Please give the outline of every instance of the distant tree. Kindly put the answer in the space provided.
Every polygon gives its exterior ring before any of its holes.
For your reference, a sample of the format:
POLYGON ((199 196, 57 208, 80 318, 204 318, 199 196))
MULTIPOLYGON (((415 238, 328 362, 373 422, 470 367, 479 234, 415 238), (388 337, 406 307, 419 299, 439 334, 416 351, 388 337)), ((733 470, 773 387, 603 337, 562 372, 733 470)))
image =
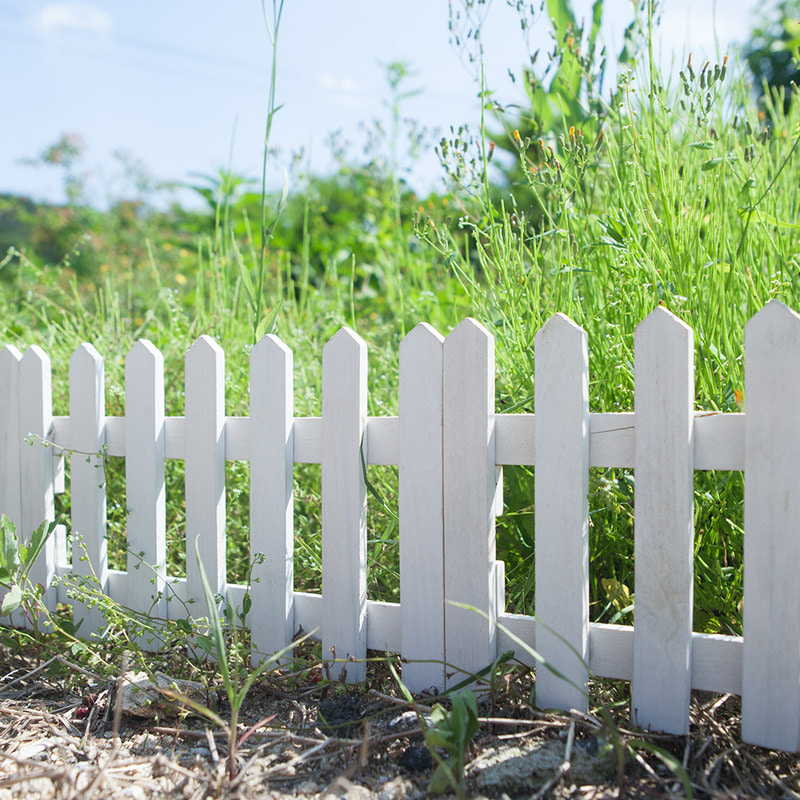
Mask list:
POLYGON ((800 67, 797 62, 800 51, 800 0, 781 0, 775 5, 766 11, 752 33, 744 51, 744 56, 755 81, 755 88, 759 97, 763 97, 766 85, 767 90, 782 95, 784 113, 788 112, 791 102, 794 86, 800 85, 800 67))

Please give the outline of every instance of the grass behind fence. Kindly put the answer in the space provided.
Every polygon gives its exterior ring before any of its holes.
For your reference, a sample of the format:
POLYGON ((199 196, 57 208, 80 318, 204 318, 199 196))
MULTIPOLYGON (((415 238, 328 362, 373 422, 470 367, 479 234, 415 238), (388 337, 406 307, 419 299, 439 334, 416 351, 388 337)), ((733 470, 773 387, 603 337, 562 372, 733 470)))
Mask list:
MULTIPOLYGON (((421 320, 446 333, 466 315, 474 315, 497 336, 497 410, 533 410, 533 335, 552 313, 564 311, 589 332, 591 411, 633 410, 633 335, 636 324, 661 303, 695 329, 697 408, 736 412, 742 400, 744 322, 773 296, 800 309, 800 192, 797 179, 799 100, 788 118, 779 107, 758 107, 733 63, 684 68, 679 75, 624 74, 610 100, 595 96, 580 119, 563 118, 552 134, 530 139, 507 132, 517 149, 517 184, 507 185, 489 163, 489 135, 453 135, 446 148, 466 154, 459 188, 418 208, 413 220, 394 183, 374 179, 381 217, 370 224, 389 237, 366 255, 359 241, 366 228, 353 219, 351 253, 315 248, 313 221, 326 198, 306 198, 302 239, 294 252, 270 251, 265 262, 263 304, 254 302, 260 260, 243 207, 234 203, 216 216, 216 229, 175 267, 173 253, 162 268, 158 240, 128 280, 107 277, 95 294, 96 284, 65 281, 63 266, 43 267, 23 257, 16 258, 13 279, 2 285, 0 333, 3 343, 41 344, 54 361, 54 414, 67 414, 66 362, 75 345, 89 340, 106 359, 108 414, 124 414, 124 355, 138 337, 147 337, 165 354, 168 414, 183 414, 183 357, 193 339, 204 332, 218 339, 226 353, 226 414, 247 414, 248 353, 255 334, 274 329, 295 352, 295 414, 319 415, 322 346, 342 324, 352 325, 369 343, 369 414, 382 415, 396 412, 399 339, 421 320)), ((696 474, 696 630, 741 632, 743 479, 740 473, 709 472, 696 474)), ((630 622, 634 591, 632 470, 591 470, 591 616, 597 620, 630 622)), ((505 512, 498 522, 497 556, 507 562, 507 600, 510 611, 533 609, 533 470, 512 467, 505 471, 505 512)), ((396 477, 394 470, 369 470, 386 508, 370 495, 370 597, 397 600, 396 477)), ((318 589, 320 558, 318 468, 299 465, 296 475, 297 589, 318 589)), ((229 579, 241 581, 247 573, 247 467, 230 465, 229 477, 229 579)), ((111 565, 124 569, 125 505, 119 464, 109 463, 111 565)), ((168 511, 171 571, 183 571, 181 463, 169 464, 168 511)))

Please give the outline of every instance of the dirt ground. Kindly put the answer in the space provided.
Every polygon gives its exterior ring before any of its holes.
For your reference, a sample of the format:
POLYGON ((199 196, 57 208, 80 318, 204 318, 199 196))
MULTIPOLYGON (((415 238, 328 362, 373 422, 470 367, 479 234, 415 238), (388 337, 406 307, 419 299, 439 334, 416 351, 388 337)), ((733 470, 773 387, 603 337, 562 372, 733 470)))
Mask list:
MULTIPOLYGON (((347 798, 351 800, 411 800, 425 797, 434 766, 423 742, 416 713, 380 676, 359 690, 318 680, 312 672, 273 674, 256 684, 246 699, 240 731, 263 720, 239 750, 233 779, 228 774, 226 737, 202 718, 164 713, 154 719, 139 719, 115 709, 115 681, 98 682, 90 672, 72 664, 70 684, 48 676, 48 670, 27 660, 0 654, 6 664, 0 675, 0 800, 147 799, 196 800, 207 798, 347 798)), ((546 746, 567 756, 602 740, 608 730, 598 715, 558 715, 540 713, 528 705, 530 675, 526 686, 511 675, 480 710, 482 727, 470 746, 465 773, 466 796, 593 799, 618 798, 679 798, 689 796, 678 772, 664 764, 665 753, 683 766, 694 798, 800 798, 800 760, 797 755, 770 752, 738 742, 739 698, 728 696, 698 696, 693 699, 691 736, 685 737, 648 736, 618 728, 626 753, 623 771, 611 768, 602 779, 589 782, 576 773, 575 760, 559 756, 552 769, 532 775, 526 788, 509 793, 489 786, 481 776, 482 766, 511 748, 527 752, 546 746)), ((213 692, 207 699, 226 720, 229 710, 213 692)), ((417 710, 425 714, 437 698, 420 697, 417 710)), ((50 660, 69 671, 71 661, 58 655, 50 660)))

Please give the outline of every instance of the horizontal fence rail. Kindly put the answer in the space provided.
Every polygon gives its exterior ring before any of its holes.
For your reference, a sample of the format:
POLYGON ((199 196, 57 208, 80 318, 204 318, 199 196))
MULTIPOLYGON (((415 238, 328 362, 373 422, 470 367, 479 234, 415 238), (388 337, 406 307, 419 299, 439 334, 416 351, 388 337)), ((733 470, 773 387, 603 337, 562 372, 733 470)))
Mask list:
MULTIPOLYGON (((445 686, 479 670, 508 650, 536 666, 516 641, 526 642, 569 680, 538 669, 535 695, 541 708, 586 709, 588 675, 632 681, 632 720, 641 727, 679 734, 688 732, 691 689, 741 694, 743 738, 754 745, 800 751, 800 579, 800 315, 773 300, 745 326, 745 414, 694 411, 693 331, 662 307, 635 329, 635 411, 623 413, 590 413, 587 334, 564 315, 556 315, 535 335, 535 413, 494 413, 494 341, 475 320, 466 320, 445 338, 421 323, 401 343, 398 417, 367 416, 367 347, 350 329, 342 329, 323 349, 322 417, 294 417, 291 352, 276 336, 266 335, 250 352, 250 416, 225 416, 223 350, 209 337, 198 338, 186 355, 185 416, 164 416, 164 361, 154 345, 140 340, 126 356, 125 417, 105 416, 103 360, 90 344, 80 346, 70 360, 70 415, 53 417, 49 358, 39 347, 0 350, 0 508, 25 535, 55 516, 54 495, 64 489, 64 457, 70 457, 72 561, 67 563, 66 530, 60 525, 33 571, 49 607, 69 601, 61 577, 93 574, 110 598, 166 619, 186 612, 165 600, 167 592, 204 610, 202 587, 192 551, 195 541, 213 589, 239 605, 248 587, 226 584, 225 460, 250 463, 250 553, 265 556, 254 566, 250 616, 254 658, 288 645, 296 629, 318 630, 325 652, 347 660, 347 681, 364 680, 367 649, 403 654, 403 677, 414 691, 445 686), (745 577, 742 637, 693 632, 693 474, 710 469, 745 472, 745 577), (588 474, 593 466, 635 470, 635 626, 589 622, 588 474), (502 471, 504 465, 535 465, 536 617, 505 612, 504 564, 495 558, 495 516, 502 512, 502 471), (400 604, 371 601, 366 592, 367 488, 361 461, 399 467, 400 604), (294 591, 293 466, 297 462, 322 464, 322 592, 318 595, 294 591), (102 454, 126 458, 128 569, 108 569, 102 454), (180 579, 167 574, 165 534, 165 460, 185 460, 187 575, 180 579), (151 574, 135 568, 141 560, 154 568, 151 574)), ((82 633, 103 630, 97 610, 72 605, 82 633)))

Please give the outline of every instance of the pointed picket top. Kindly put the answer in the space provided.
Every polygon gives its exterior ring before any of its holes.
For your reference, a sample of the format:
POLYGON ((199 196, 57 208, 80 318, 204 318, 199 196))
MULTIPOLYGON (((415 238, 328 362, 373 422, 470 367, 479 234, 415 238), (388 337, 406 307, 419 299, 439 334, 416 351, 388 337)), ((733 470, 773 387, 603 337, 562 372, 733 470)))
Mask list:
POLYGON ((19 378, 19 373, 22 356, 19 350, 10 344, 0 349, 0 416, 0 424, 3 417, 7 416, 11 408, 18 409, 18 400, 16 395, 19 378))
POLYGON ((760 331, 771 331, 765 336, 765 341, 778 347, 785 341, 796 342, 800 328, 800 315, 779 300, 772 299, 745 324, 745 338, 747 343, 747 337, 755 335, 760 331))
POLYGON ((46 382, 50 385, 50 374, 51 362, 50 358, 40 346, 36 345, 31 345, 25 351, 22 357, 21 364, 21 371, 27 375, 33 372, 46 374, 46 382))
POLYGON ((7 414, 10 407, 8 404, 13 402, 16 409, 18 401, 15 394, 12 398, 11 392, 17 392, 22 355, 18 349, 12 345, 6 345, 0 351, 0 413, 7 414))
POLYGON ((402 350, 406 342, 406 349, 411 348, 416 350, 418 348, 425 349, 430 346, 429 342, 435 342, 441 345, 445 341, 445 337, 440 334, 433 326, 425 322, 421 322, 416 325, 403 339, 400 346, 402 350))
MULTIPOLYGON (((354 366, 359 373, 366 374, 367 364, 367 344, 357 333, 350 328, 345 326, 339 329, 335 335, 323 346, 323 387, 329 382, 336 382, 334 378, 340 365, 352 371, 354 366), (328 381, 326 381, 326 370, 328 381)), ((325 402, 325 394, 323 389, 323 409, 325 402)))
POLYGON ((22 358, 21 352, 14 345, 5 345, 0 351, 0 369, 2 369, 4 365, 11 362, 19 363, 22 358))
MULTIPOLYGON (((493 336, 483 325, 473 318, 465 318, 454 330, 449 333, 444 342, 444 392, 455 404, 466 404, 477 413, 487 418, 494 415, 494 396, 495 342, 493 336), (472 394, 479 385, 480 395, 472 394), (477 412, 478 402, 481 408, 477 412)), ((457 426, 461 423, 454 418, 451 422, 457 426)))
POLYGON ((144 365, 151 364, 155 366, 163 366, 163 356, 160 350, 147 339, 138 339, 130 349, 126 357, 126 368, 130 365, 144 365))
POLYGON ((457 343, 463 343, 464 347, 469 342, 477 343, 482 342, 490 342, 494 345, 494 340, 490 332, 479 322, 473 318, 467 317, 461 323, 448 334, 446 341, 452 344, 457 343))
POLYGON ((186 387, 185 412, 187 416, 210 414, 221 416, 224 423, 224 387, 225 355, 223 350, 213 338, 207 335, 202 335, 196 339, 187 352, 185 359, 185 377, 186 387), (212 385, 214 389, 214 396, 208 395, 208 390, 212 385), (194 383, 199 387, 192 392, 188 388, 194 383))
POLYGON ((86 423, 92 426, 91 432, 84 425, 80 431, 76 432, 74 423, 71 424, 71 446, 76 436, 86 440, 95 440, 100 434, 98 427, 102 428, 104 411, 104 360, 90 343, 83 343, 74 350, 69 362, 70 380, 71 416, 80 410, 82 421, 87 421, 89 416, 94 416, 93 421, 86 423))
POLYGON ((331 357, 335 358, 341 353, 343 357, 352 352, 362 353, 366 357, 367 346, 365 341, 356 332, 350 328, 345 326, 339 329, 335 335, 324 345, 323 352, 323 358, 327 353, 331 357))
POLYGON ((260 338, 258 342, 252 348, 251 353, 264 354, 264 358, 279 358, 282 360, 292 356, 292 351, 276 334, 266 334, 260 338))
MULTIPOLYGON (((20 406, 21 433, 27 437, 30 433, 43 439, 49 434, 49 429, 52 423, 52 393, 51 360, 41 347, 32 344, 24 351, 19 367, 20 394, 26 398, 26 402, 20 406)), ((36 527, 43 521, 40 517, 32 529, 36 527)))
POLYGON ((635 336, 658 336, 660 331, 677 329, 682 330, 688 335, 693 333, 691 327, 683 321, 675 314, 663 306, 659 306, 644 318, 635 328, 635 336))
POLYGON ((557 312, 548 319, 535 335, 535 340, 537 344, 540 342, 544 343, 551 338, 562 337, 567 337, 573 335, 582 339, 587 335, 583 328, 562 312, 557 312))
POLYGON ((800 587, 796 578, 800 568, 800 540, 797 535, 797 521, 800 517, 800 423, 796 411, 800 387, 800 316, 779 301, 772 300, 745 325, 745 394, 747 401, 745 420, 744 566, 742 693, 742 739, 764 747, 795 751, 800 749, 800 587))
POLYGON ((104 361, 94 346, 89 343, 83 343, 75 348, 70 359, 70 368, 73 364, 78 365, 90 364, 95 365, 104 361))
POLYGON ((190 347, 187 353, 187 358, 199 359, 204 356, 209 357, 215 357, 224 356, 223 350, 213 337, 204 334, 197 338, 190 347))

